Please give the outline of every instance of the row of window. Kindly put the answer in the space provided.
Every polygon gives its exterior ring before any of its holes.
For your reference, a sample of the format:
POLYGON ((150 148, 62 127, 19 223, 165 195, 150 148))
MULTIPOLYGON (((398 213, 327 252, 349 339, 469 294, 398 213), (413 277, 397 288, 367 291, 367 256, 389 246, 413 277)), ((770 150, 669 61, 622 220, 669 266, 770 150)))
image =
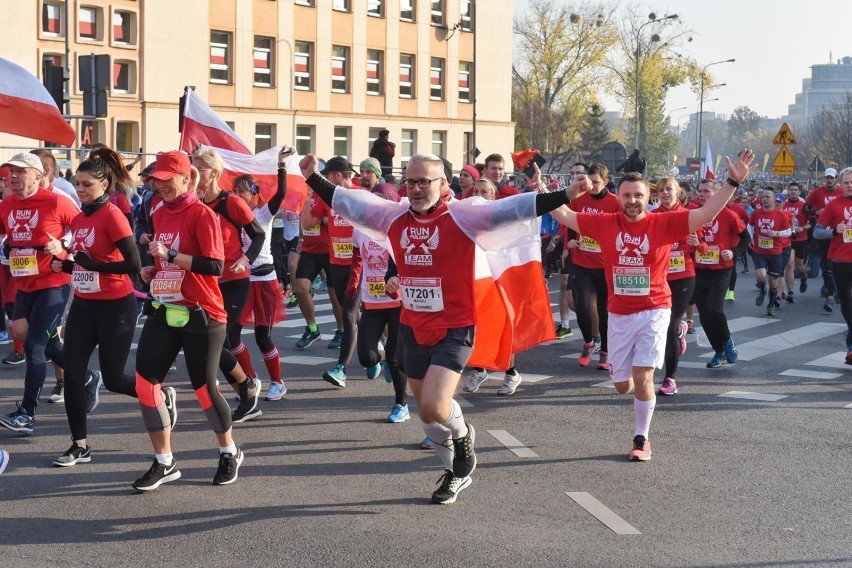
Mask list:
MULTIPOLYGON (((210 41, 210 83, 232 84, 231 70, 232 66, 232 36, 230 32, 211 30, 210 41)), ((275 40, 269 37, 255 36, 253 60, 254 86, 274 87, 274 71, 273 60, 275 40)), ((294 45, 294 88, 298 90, 313 90, 315 73, 315 43, 297 40, 294 45)), ((351 93, 351 50, 348 46, 336 46, 332 47, 330 66, 332 93, 351 93)), ((365 73, 366 81, 366 92, 371 95, 385 95, 384 51, 368 49, 365 73)), ((401 54, 399 61, 399 96, 403 98, 415 98, 416 58, 415 54, 401 54)), ((444 58, 430 57, 430 100, 444 100, 446 96, 445 90, 446 62, 444 58)), ((471 102, 471 84, 472 62, 459 62, 457 74, 458 82, 458 101, 471 102)))
MULTIPOLYGON (((131 60, 112 59, 112 94, 136 94, 136 70, 137 66, 135 61, 131 60)), ((57 54, 46 53, 42 55, 42 69, 49 66, 64 67, 65 60, 63 55, 57 54)), ((81 93, 82 87, 77 84, 77 91, 81 93)), ((77 75, 72 74, 72 81, 74 77, 79 78, 77 75)))
MULTIPOLYGON (((104 41, 107 34, 103 7, 80 5, 77 10, 77 37, 79 41, 104 41)), ((116 9, 111 12, 111 41, 114 45, 125 46, 135 46, 137 42, 137 22, 136 13, 129 11, 116 9)), ((45 0, 42 5, 42 14, 41 29, 43 37, 65 37, 66 31, 66 24, 64 16, 65 8, 63 1, 51 1, 45 0)))
MULTIPOLYGON (((463 31, 473 31, 473 0, 460 0, 460 26, 463 31)), ((445 4, 445 0, 431 0, 431 25, 442 26, 447 26, 445 4)), ((416 0, 400 0, 399 20, 406 22, 416 22, 416 0)), ((367 14, 376 17, 385 17, 386 0, 367 0, 367 14)), ((337 11, 351 12, 352 0, 333 0, 332 8, 337 11)), ((316 0, 295 0, 295 4, 312 7, 316 6, 316 0)))

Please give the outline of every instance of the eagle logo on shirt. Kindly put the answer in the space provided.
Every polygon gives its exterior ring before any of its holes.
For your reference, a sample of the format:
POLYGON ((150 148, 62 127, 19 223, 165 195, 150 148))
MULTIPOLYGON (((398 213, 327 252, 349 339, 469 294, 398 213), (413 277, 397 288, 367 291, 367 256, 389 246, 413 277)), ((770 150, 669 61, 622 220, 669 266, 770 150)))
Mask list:
POLYGON ((843 211, 844 218, 847 222, 848 221, 852 218, 852 207, 845 207, 843 211))
POLYGON ((432 251, 439 246, 440 239, 438 226, 434 228, 434 233, 431 233, 431 228, 427 227, 407 227, 403 229, 400 239, 400 245, 404 250, 403 258, 405 263, 409 265, 432 266, 432 251))
POLYGON ((762 219, 758 219, 758 229, 760 234, 766 234, 774 228, 774 219, 760 218, 762 219))
POLYGON ((85 228, 77 230, 74 235, 74 240, 72 248, 72 252, 86 252, 93 246, 96 236, 96 232, 94 228, 85 228))
POLYGON ((644 255, 648 253, 650 249, 650 244, 647 235, 643 235, 640 237, 634 237, 625 232, 617 235, 615 244, 616 249, 619 253, 619 264, 629 266, 644 266, 644 255))
POLYGON ((38 224, 39 218, 39 212, 37 209, 34 214, 30 209, 25 210, 17 210, 10 212, 7 221, 7 227, 11 228, 12 238, 19 240, 31 240, 33 237, 32 232, 38 224))

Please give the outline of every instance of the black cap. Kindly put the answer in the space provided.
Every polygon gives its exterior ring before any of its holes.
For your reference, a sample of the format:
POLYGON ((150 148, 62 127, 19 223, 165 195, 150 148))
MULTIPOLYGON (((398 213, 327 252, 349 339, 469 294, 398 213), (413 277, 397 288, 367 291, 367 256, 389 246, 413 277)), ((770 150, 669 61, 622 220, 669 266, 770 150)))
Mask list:
POLYGON ((324 168, 320 173, 324 176, 332 172, 347 172, 358 173, 354 168, 347 158, 340 156, 336 156, 329 159, 326 163, 324 168))
POLYGON ((147 166, 143 169, 141 171, 139 175, 139 176, 144 178, 148 176, 154 169, 156 162, 153 162, 147 166))

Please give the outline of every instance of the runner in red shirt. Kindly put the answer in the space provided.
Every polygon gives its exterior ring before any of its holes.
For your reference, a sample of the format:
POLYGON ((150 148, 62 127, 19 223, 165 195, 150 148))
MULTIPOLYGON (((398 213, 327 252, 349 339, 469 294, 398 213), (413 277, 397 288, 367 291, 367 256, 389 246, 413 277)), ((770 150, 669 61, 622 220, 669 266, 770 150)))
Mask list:
POLYGON ((161 196, 163 204, 153 215, 155 233, 148 249, 156 264, 142 269, 142 279, 151 284, 153 312, 147 318, 139 339, 136 363, 136 389, 144 422, 156 455, 149 470, 132 485, 139 492, 149 491, 181 477, 171 451, 170 438, 172 421, 167 408, 162 385, 172 363, 182 348, 192 388, 218 441, 219 467, 213 479, 215 485, 225 485, 236 481, 243 454, 234 444, 230 409, 217 387, 217 365, 224 341, 227 315, 218 282, 225 263, 221 229, 215 213, 201 202, 189 188, 191 165, 187 155, 177 150, 159 155, 154 169, 146 179, 161 196))
MULTIPOLYGON (((831 201, 843 196, 843 192, 839 188, 837 181, 837 170, 833 168, 826 168, 824 172, 824 185, 817 187, 810 191, 805 202, 805 214, 818 219, 831 201)), ((828 260, 828 241, 818 239, 820 258, 820 266, 823 277, 823 289, 822 294, 826 298, 822 309, 827 312, 832 312, 835 304, 835 281, 831 274, 832 265, 828 260)))
POLYGON ((639 173, 628 173, 619 182, 618 195, 621 211, 617 213, 591 214, 577 213, 563 207, 553 213, 554 218, 600 243, 602 260, 610 293, 608 304, 612 324, 609 328, 610 373, 617 391, 622 394, 634 392, 635 434, 629 460, 644 461, 651 459, 651 450, 648 433, 656 400, 654 390, 653 373, 663 362, 666 331, 671 319, 671 293, 667 280, 672 243, 686 237, 714 219, 720 213, 741 181, 748 175, 754 156, 751 150, 742 150, 736 162, 726 159, 730 177, 723 187, 700 208, 691 210, 682 209, 653 215, 646 212, 650 192, 647 180, 639 173))
POLYGON ((756 305, 761 307, 766 296, 766 285, 767 273, 769 277, 769 302, 767 309, 767 316, 776 316, 776 300, 778 293, 778 287, 782 283, 784 266, 782 256, 783 244, 782 239, 791 237, 791 225, 787 214, 782 210, 776 207, 776 195, 770 191, 764 191, 761 197, 762 208, 756 210, 752 213, 749 224, 754 229, 753 250, 757 291, 756 305))
POLYGON ((485 167, 483 171, 482 176, 490 179, 497 189, 496 200, 523 193, 518 189, 513 187, 505 180, 505 162, 503 158, 500 154, 491 154, 485 158, 485 167))
POLYGON ((804 263, 808 253, 808 235, 812 225, 809 218, 804 213, 804 202, 801 198, 801 186, 796 182, 791 182, 788 187, 788 196, 783 205, 783 210, 792 216, 792 234, 791 239, 792 255, 785 268, 785 280, 787 291, 787 303, 796 303, 793 289, 795 281, 794 270, 799 276, 800 280, 799 293, 804 293, 807 289, 807 270, 804 263))

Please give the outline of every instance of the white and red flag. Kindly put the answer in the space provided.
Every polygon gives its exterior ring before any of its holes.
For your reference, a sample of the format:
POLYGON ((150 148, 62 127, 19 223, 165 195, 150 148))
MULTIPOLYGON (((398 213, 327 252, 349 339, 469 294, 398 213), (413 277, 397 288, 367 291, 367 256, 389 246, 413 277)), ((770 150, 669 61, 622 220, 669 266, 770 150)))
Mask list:
POLYGON ((76 138, 76 133, 63 117, 55 102, 47 90, 37 78, 24 68, 6 59, 0 58, 0 131, 38 140, 62 144, 70 147, 76 138))
MULTIPOLYGON (((236 134, 214 110, 191 89, 187 89, 184 112, 180 150, 190 153, 199 145, 212 147, 218 151, 224 163, 224 170, 218 184, 222 189, 231 190, 235 179, 244 174, 250 174, 257 180, 261 197, 267 202, 277 189, 278 154, 281 147, 274 147, 254 155, 236 134)), ((298 165, 300 157, 293 155, 286 160, 287 180, 287 195, 282 205, 282 209, 299 213, 306 197, 306 185, 298 165)))
POLYGON ((706 140, 706 146, 705 159, 702 168, 704 171, 702 175, 702 179, 709 179, 711 180, 715 179, 713 156, 709 144, 709 140, 706 140))

